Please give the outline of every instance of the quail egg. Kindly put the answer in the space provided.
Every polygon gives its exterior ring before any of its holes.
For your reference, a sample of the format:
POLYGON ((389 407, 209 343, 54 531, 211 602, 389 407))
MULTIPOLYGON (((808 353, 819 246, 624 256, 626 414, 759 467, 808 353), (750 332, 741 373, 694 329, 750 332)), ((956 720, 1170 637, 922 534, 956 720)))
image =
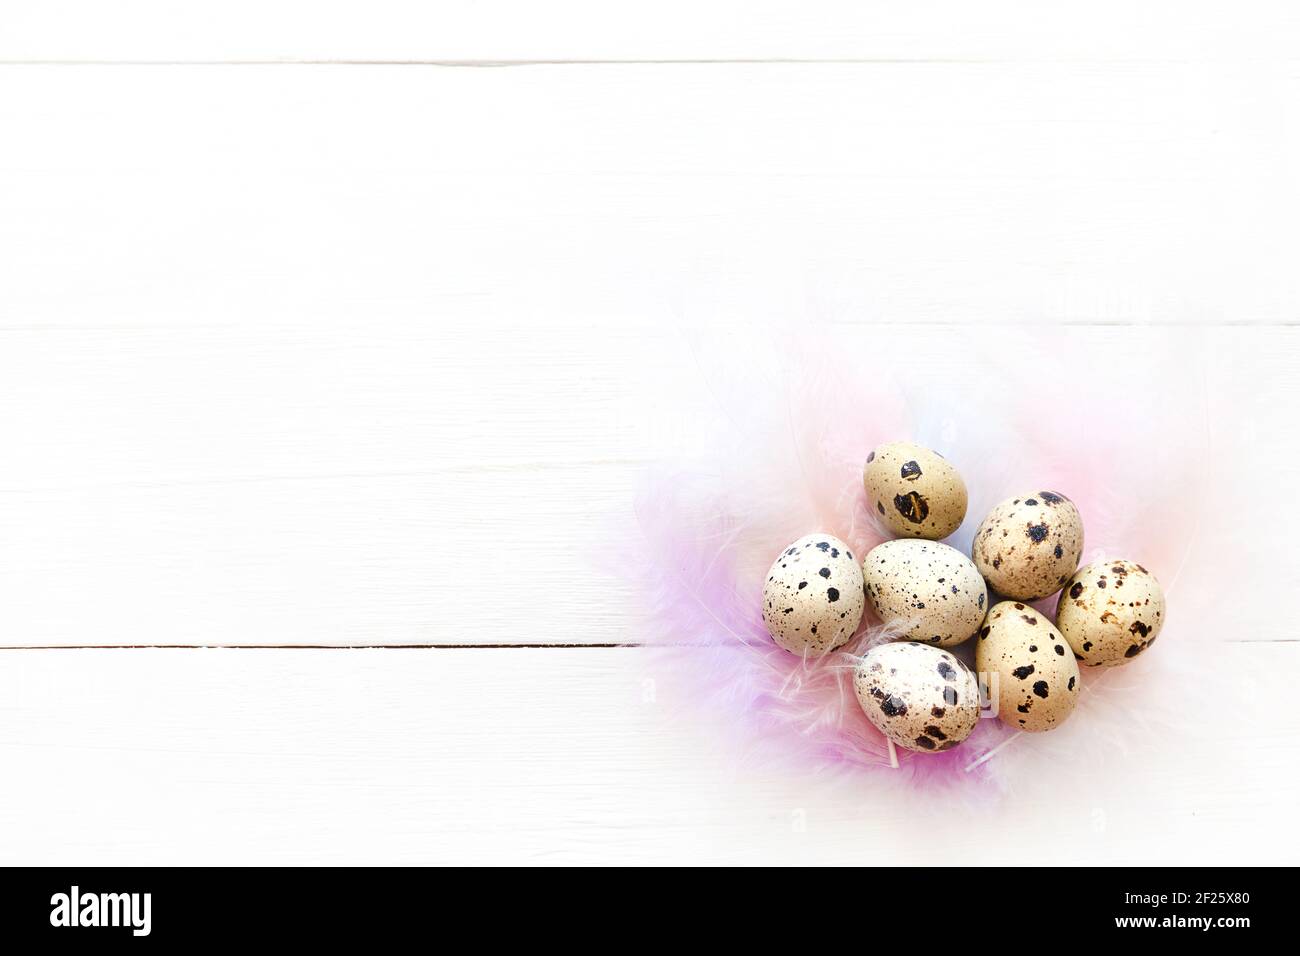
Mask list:
POLYGON ((958 471, 939 454, 920 445, 908 442, 891 442, 877 446, 867 457, 863 478, 869 507, 879 523, 895 536, 939 540, 953 533, 963 521, 967 507, 967 489, 958 471))
POLYGON ((976 642, 976 669, 987 686, 990 699, 997 700, 998 717, 1009 726, 1032 732, 1051 730, 1063 723, 1074 709, 1080 689, 1078 666, 1065 639, 1049 620, 1032 607, 1021 602, 1004 601, 993 606, 976 642))
POLYGON ((1075 505, 1063 495, 1049 491, 1035 491, 1005 500, 992 509, 976 531, 972 546, 972 556, 976 566, 993 590, 1003 596, 1023 601, 1042 599, 1054 593, 1066 583, 1077 567, 1083 546, 1084 535, 1081 517, 1075 505))
POLYGON ((855 673, 855 689, 860 703, 869 720, 898 747, 917 752, 934 752, 947 750, 961 743, 972 733, 979 719, 979 696, 975 676, 960 660, 948 652, 932 646, 913 642, 894 642, 880 645, 870 650, 862 659, 855 673))
POLYGON ((1077 571, 1062 590, 1056 613, 1057 626, 1084 665, 1115 666, 1127 663, 1146 650, 1156 639, 1167 615, 1164 593, 1155 577, 1140 564, 1124 560, 1106 560, 1091 564, 1077 571))
POLYGON ((868 553, 863 564, 863 576, 867 601, 882 622, 902 629, 903 638, 945 647, 960 644, 975 635, 984 620, 987 598, 985 582, 972 562, 958 550, 940 542, 917 539, 895 539, 880 544, 868 553))
POLYGON ((763 594, 763 620, 774 641, 784 649, 798 655, 819 656, 844 644, 857 629, 864 609, 863 579, 861 569, 848 546, 836 537, 820 533, 800 538, 782 552, 768 571, 763 594))

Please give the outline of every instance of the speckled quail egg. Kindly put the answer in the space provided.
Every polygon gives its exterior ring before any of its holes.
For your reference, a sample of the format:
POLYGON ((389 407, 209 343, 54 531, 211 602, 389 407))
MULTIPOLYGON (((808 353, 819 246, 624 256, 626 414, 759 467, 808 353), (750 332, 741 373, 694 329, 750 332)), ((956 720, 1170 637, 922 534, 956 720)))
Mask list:
POLYGON ((1087 665, 1114 666, 1127 663, 1140 654, 1154 642, 1164 622, 1166 607, 1163 591, 1156 578, 1141 565, 1124 560, 1107 560, 1093 563, 1077 571, 1062 590, 1056 613, 1057 626, 1081 662, 1087 665))
POLYGON ((814 534, 798 539, 778 557, 769 570, 763 593, 763 621, 777 645, 794 654, 819 656, 844 644, 856 631, 864 609, 863 581, 861 569, 846 543, 828 534, 814 534))
POLYGON ((855 673, 855 689, 860 703, 869 720, 898 746, 911 751, 930 752, 947 750, 961 743, 972 733, 979 719, 979 696, 975 675, 957 658, 947 651, 915 642, 896 642, 876 646, 864 656, 855 673))
POLYGON ((987 597, 985 582, 971 561, 958 550, 940 542, 917 539, 895 539, 880 544, 868 553, 862 566, 867 602, 882 622, 902 629, 900 637, 941 646, 953 646, 967 640, 979 630, 985 616, 987 597))
POLYGON ((1004 601, 993 606, 976 643, 976 668, 988 688, 989 697, 997 701, 999 719, 1010 726, 1032 732, 1051 730, 1063 723, 1073 710, 1079 694, 1079 669, 1065 639, 1049 620, 1029 605, 1019 602, 1004 601))
POLYGON ((993 590, 1003 596, 1023 601, 1041 599, 1054 593, 1066 583, 1077 567, 1083 547, 1084 535, 1081 517, 1075 505, 1063 495, 1049 491, 1037 491, 1019 495, 1002 502, 992 509, 976 531, 972 546, 972 556, 976 566, 993 590))
POLYGON ((868 455, 864 469, 864 484, 869 506, 880 524, 895 536, 939 540, 953 533, 964 519, 967 507, 967 489, 957 470, 939 454, 923 446, 908 442, 890 442, 878 446, 868 455))

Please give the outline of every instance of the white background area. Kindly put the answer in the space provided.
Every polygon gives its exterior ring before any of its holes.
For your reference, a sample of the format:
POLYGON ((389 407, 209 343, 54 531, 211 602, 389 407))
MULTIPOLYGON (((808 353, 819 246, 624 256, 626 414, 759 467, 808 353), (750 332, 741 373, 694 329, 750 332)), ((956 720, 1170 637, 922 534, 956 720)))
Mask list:
POLYGON ((1295 863, 1300 776, 1295 605, 1300 347, 1300 10, 1288 3, 667 2, 635 8, 601 2, 227 2, 0 2, 0 863, 93 864, 300 862, 1295 863), (1031 783, 1000 801, 945 809, 873 780, 795 776, 736 760, 652 692, 670 673, 640 640, 635 594, 610 547, 648 465, 708 441, 724 424, 710 390, 710 352, 806 321, 835 328, 847 355, 920 342, 932 375, 972 388, 982 371, 951 332, 975 327, 1012 345, 1042 329, 1071 343, 1080 376, 1108 356, 1201 341, 1207 428, 1242 448, 1239 493, 1211 504, 1215 521, 1258 539, 1255 559, 1218 579, 1238 625, 1222 637, 1223 666, 1255 688, 1245 713, 1195 707, 1195 743, 1147 757, 1120 777, 1031 783))

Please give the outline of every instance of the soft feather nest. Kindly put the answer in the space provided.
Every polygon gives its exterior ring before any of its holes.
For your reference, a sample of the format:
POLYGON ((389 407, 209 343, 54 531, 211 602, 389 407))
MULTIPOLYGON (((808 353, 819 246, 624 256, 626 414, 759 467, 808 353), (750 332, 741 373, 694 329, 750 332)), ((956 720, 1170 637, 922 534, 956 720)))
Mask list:
MULTIPOLYGON (((820 768, 851 768, 887 774, 890 780, 939 786, 1008 786, 1027 773, 1091 772, 1176 725, 1178 711, 1209 674, 1194 646, 1207 637, 1196 633, 1197 610, 1177 585, 1197 539, 1204 473, 1193 466, 1205 419, 1195 377, 1195 342, 1155 363, 1146 360, 1137 379, 1123 359, 1104 371, 1072 354, 1065 332, 1009 352, 974 337, 962 345, 982 374, 967 386, 920 375, 866 374, 862 364, 805 334, 799 348, 782 347, 774 378, 759 379, 744 362, 735 376, 713 361, 713 391, 729 424, 706 451, 689 460, 661 463, 648 477, 635 509, 645 546, 639 580, 650 611, 645 641, 670 653, 696 718, 706 716, 738 755, 820 768), (833 533, 861 556, 889 536, 873 520, 862 489, 862 463, 874 445, 901 438, 937 449, 961 471, 970 495, 966 521, 946 542, 968 554, 972 532, 995 501, 1031 487, 1056 487, 1080 507, 1086 530, 1083 564, 1101 557, 1135 559, 1152 570, 1165 588, 1173 621, 1163 630, 1160 650, 1116 670, 1082 668, 1083 694, 1065 726, 1045 734, 1025 734, 984 718, 966 743, 942 754, 894 753, 860 708, 852 683, 853 670, 866 648, 894 636, 868 613, 851 642, 820 660, 795 657, 772 643, 761 618, 762 581, 773 558, 794 539, 813 532, 833 533)), ((952 650, 973 666, 971 641, 952 650)), ((1054 620, 1056 596, 1035 605, 1054 620)))

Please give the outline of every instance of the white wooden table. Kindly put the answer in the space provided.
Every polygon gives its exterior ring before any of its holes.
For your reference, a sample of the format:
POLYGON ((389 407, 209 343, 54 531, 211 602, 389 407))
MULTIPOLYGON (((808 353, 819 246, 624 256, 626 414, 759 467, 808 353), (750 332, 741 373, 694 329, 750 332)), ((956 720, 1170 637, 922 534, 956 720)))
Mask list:
MULTIPOLYGON (((1292 673, 1300 664, 1293 605, 1300 354, 1300 13, 1288 3, 991 3, 609 3, 225 2, 205 14, 163 1, 2 3, 0 7, 0 571, 0 863, 465 862, 1296 862, 1300 735, 1292 673), (590 551, 623 521, 644 466, 704 440, 720 426, 708 389, 711 349, 810 319, 833 324, 850 343, 981 325, 990 337, 1061 326, 1086 355, 1199 336, 1213 433, 1241 437, 1240 497, 1215 503, 1215 518, 1260 542, 1253 559, 1214 583, 1240 612, 1223 635, 1223 666, 1257 688, 1246 711, 1206 721, 1203 734, 1114 778, 1029 787, 985 808, 941 807, 871 781, 800 778, 737 764, 645 693, 646 680, 672 680, 639 637, 631 587, 590 551)), ((934 345, 936 360, 956 382, 975 374, 956 346, 934 345)))

